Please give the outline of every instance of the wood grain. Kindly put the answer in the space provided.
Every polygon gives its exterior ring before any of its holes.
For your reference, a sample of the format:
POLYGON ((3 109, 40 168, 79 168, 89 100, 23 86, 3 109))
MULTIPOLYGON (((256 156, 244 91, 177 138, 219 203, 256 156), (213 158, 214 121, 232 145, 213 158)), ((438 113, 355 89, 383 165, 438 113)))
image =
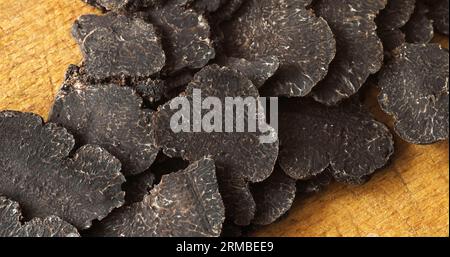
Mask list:
MULTIPOLYGON (((298 199, 289 214, 276 224, 258 229, 253 235, 260 236, 449 236, 449 141, 429 146, 414 146, 396 138, 396 153, 391 164, 380 172, 366 185, 357 187, 334 184, 326 191, 311 197, 298 199)), ((97 12, 78 0, 38 0, 34 1, 24 0, 0 0, 0 110, 6 109, 33 112, 46 117, 56 93, 60 86, 67 65, 81 62, 81 56, 77 46, 71 37, 70 29, 73 22, 79 15, 97 12)), ((372 100, 377 91, 373 88, 368 91, 371 100, 368 104, 380 120, 392 124, 391 120, 380 112, 377 104, 372 100)), ((448 47, 448 38, 437 39, 448 47)))

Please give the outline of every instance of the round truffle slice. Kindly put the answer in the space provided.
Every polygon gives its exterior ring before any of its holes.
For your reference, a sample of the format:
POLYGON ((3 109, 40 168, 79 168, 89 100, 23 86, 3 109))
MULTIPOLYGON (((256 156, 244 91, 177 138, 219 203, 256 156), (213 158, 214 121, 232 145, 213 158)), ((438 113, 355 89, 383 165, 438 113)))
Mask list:
POLYGON ((379 75, 379 84, 381 91, 379 98, 379 102, 383 110, 394 117, 395 121, 395 131, 405 140, 414 144, 430 144, 442 140, 448 139, 449 133, 449 72, 449 57, 448 50, 442 49, 438 44, 406 44, 395 51, 394 57, 390 63, 382 69, 379 75))
POLYGON ((167 55, 167 61, 163 71, 170 74, 185 69, 196 69, 204 67, 209 61, 215 57, 215 52, 213 43, 210 39, 210 27, 206 18, 202 15, 191 9, 187 9, 182 6, 171 4, 167 4, 159 8, 149 11, 148 16, 150 22, 156 26, 162 34, 162 42, 167 55))
POLYGON ((73 152, 75 142, 73 136, 64 129, 53 123, 43 124, 42 118, 32 114, 7 111, 2 111, 0 115, 0 145, 8 147, 0 149, 0 194, 20 202, 25 213, 31 217, 44 217, 55 215, 72 224, 81 230, 89 228, 92 221, 96 219, 100 220, 107 216, 113 209, 122 206, 124 202, 124 194, 121 189, 121 184, 126 180, 120 172, 121 167, 120 162, 105 150, 97 146, 87 145, 73 152))
POLYGON ((245 76, 229 68, 212 65, 206 67, 196 74, 193 81, 188 85, 186 93, 161 107, 154 117, 157 145, 162 147, 165 154, 171 157, 178 157, 192 161, 205 156, 210 156, 215 160, 222 193, 227 194, 223 196, 227 212, 227 217, 238 225, 249 225, 253 211, 251 195, 246 186, 247 182, 261 182, 270 176, 273 170, 278 153, 278 142, 275 130, 267 125, 257 89, 245 76), (201 110, 202 101, 206 109, 201 110), (239 205, 243 201, 248 205, 239 205), (248 217, 243 219, 236 217, 248 217))
POLYGON ((58 217, 54 216, 47 217, 43 219, 39 218, 35 218, 27 222, 22 222, 21 210, 18 203, 4 197, 0 197, 0 237, 78 237, 80 236, 76 228, 58 217))
POLYGON ((86 83, 76 79, 67 79, 58 94, 51 112, 49 116, 49 120, 69 130, 75 137, 77 145, 93 144, 101 146, 121 161, 122 165, 122 173, 128 176, 141 173, 148 169, 154 161, 159 151, 155 141, 152 123, 153 112, 142 108, 143 100, 133 89, 112 84, 104 85, 86 83))
POLYGON ((326 75, 329 65, 335 54, 335 41, 330 28, 324 20, 315 16, 306 6, 310 4, 311 0, 288 0, 284 1, 272 0, 250 0, 245 2, 233 19, 223 24, 222 28, 224 35, 224 47, 228 56, 246 59, 252 61, 260 57, 275 56, 280 60, 280 66, 277 73, 269 82, 265 91, 268 95, 294 96, 304 96, 310 93, 313 87, 326 75))
POLYGON ((294 201, 296 194, 296 180, 295 180, 288 176, 279 168, 274 171, 274 173, 268 179, 263 182, 252 185, 252 191, 256 204, 256 212, 255 217, 252 223, 259 225, 267 225, 271 224, 277 220, 290 210, 294 201))
POLYGON ((334 178, 341 182, 353 184, 360 184, 366 181, 366 177, 371 175, 378 169, 385 166, 393 153, 394 149, 393 137, 386 126, 374 120, 369 112, 365 111, 358 102, 354 101, 345 102, 336 107, 327 107, 308 99, 295 99, 281 103, 279 136, 280 140, 280 154, 279 159, 281 168, 294 179, 303 180, 309 179, 322 173, 329 167, 334 178))
POLYGON ((221 65, 229 67, 236 70, 240 72, 253 82, 253 83, 257 88, 261 88, 269 78, 271 78, 275 74, 279 67, 279 60, 275 57, 271 57, 259 58, 254 61, 249 61, 245 59, 239 58, 227 57, 223 57, 218 61, 221 65))
POLYGON ((405 35, 400 29, 407 24, 415 10, 415 4, 416 0, 388 0, 387 3, 386 8, 382 10, 376 20, 378 27, 378 34, 382 41, 386 55, 389 57, 391 51, 405 43, 405 35))
POLYGON ((312 95, 317 101, 327 105, 335 105, 358 92, 369 76, 379 71, 383 63, 383 47, 381 42, 376 33, 377 26, 374 20, 379 11, 384 8, 386 4, 386 0, 363 1, 357 0, 317 0, 313 7, 317 15, 324 18, 328 23, 334 33, 336 40, 336 56, 330 65, 327 76, 314 88, 312 95))
POLYGON ((433 21, 434 26, 438 32, 448 36, 449 34, 449 0, 430 0, 431 4, 431 10, 429 15, 430 17, 433 21))
POLYGON ((143 201, 117 210, 94 227, 91 233, 96 236, 119 237, 217 237, 221 234, 222 226, 225 220, 224 207, 218 188, 214 163, 211 159, 206 158, 192 164, 186 170, 164 176, 160 184, 155 187, 143 201))
POLYGON ((416 5, 415 10, 411 18, 408 22, 402 29, 402 30, 406 36, 406 42, 413 43, 429 43, 433 39, 434 35, 433 21, 428 18, 429 11, 429 7, 421 1, 416 1, 416 5))
POLYGON ((74 24, 72 30, 72 34, 79 44, 84 57, 84 63, 87 75, 95 79, 100 80, 112 77, 147 77, 159 72, 163 67, 165 63, 165 55, 158 37, 153 26, 138 18, 132 18, 122 15, 113 13, 109 13, 103 16, 90 15, 81 16, 74 24))

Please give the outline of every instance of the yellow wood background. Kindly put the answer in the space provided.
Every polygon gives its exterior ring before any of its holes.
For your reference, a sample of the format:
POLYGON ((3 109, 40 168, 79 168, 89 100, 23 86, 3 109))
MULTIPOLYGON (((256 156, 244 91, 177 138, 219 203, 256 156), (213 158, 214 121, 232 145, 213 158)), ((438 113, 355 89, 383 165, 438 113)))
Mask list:
MULTIPOLYGON (((410 145, 396 138, 396 152, 392 164, 382 170, 366 185, 357 187, 334 184, 324 192, 309 198, 297 200, 288 216, 275 224, 258 230, 254 235, 261 236, 449 236, 449 148, 448 141, 429 146, 418 146, 410 145)), ((33 112, 46 117, 56 93, 62 81, 66 67, 70 64, 77 64, 82 60, 77 46, 69 33, 73 22, 79 15, 97 12, 78 0, 0 0, 0 110, 6 109, 33 112)), ((379 111, 376 102, 372 100, 368 104, 377 114, 377 118, 390 124, 391 120, 379 111)), ((439 39, 448 47, 448 38, 439 39)))

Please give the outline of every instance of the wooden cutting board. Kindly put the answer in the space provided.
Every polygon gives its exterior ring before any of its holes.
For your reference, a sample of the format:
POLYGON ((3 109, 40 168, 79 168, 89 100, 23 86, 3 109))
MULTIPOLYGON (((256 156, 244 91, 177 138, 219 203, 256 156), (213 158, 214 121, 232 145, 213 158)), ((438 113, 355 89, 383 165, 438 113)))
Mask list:
MULTIPOLYGON (((429 146, 419 146, 409 145, 396 137, 396 153, 391 164, 376 175, 368 184, 358 187, 334 184, 327 191, 311 197, 298 199, 289 214, 276 224, 258 229, 254 235, 261 236, 449 236, 449 148, 448 141, 429 146)), ((71 25, 79 15, 97 12, 78 0, 32 0, 0 0, 0 110, 9 109, 36 113, 46 117, 62 81, 66 67, 70 64, 77 64, 82 60, 77 46, 70 34, 71 25)), ((368 104, 375 113, 378 119, 391 124, 391 120, 380 112, 375 101, 371 100, 368 104)), ((448 38, 438 39, 448 47, 448 38)), ((372 99, 376 92, 371 92, 372 99)))

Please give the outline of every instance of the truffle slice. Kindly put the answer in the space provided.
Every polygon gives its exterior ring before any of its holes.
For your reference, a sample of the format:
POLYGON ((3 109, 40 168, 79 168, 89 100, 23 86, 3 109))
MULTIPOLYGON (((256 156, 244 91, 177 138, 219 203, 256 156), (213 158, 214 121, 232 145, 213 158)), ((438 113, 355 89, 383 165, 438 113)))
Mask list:
POLYGON ((400 29, 410 20, 412 14, 414 13, 416 0, 388 0, 386 8, 382 10, 376 20, 378 27, 378 34, 381 39, 383 43, 384 49, 388 57, 390 55, 389 52, 396 48, 400 46, 404 43, 405 36, 400 29))
POLYGON ((119 161, 102 148, 95 146, 87 145, 82 147, 69 156, 75 144, 73 136, 64 129, 53 123, 43 124, 42 118, 32 114, 7 111, 2 111, 0 115, 0 145, 5 146, 0 152, 0 194, 16 200, 20 203, 25 212, 32 217, 46 217, 52 215, 56 215, 80 229, 85 229, 91 227, 91 221, 97 219, 101 220, 115 208, 121 207, 124 202, 124 194, 121 190, 121 184, 126 180, 120 172, 121 166, 119 161))
POLYGON ((79 237, 80 235, 75 227, 55 216, 46 217, 45 219, 35 218, 30 221, 23 223, 22 220, 21 210, 18 203, 4 197, 0 197, 0 237, 79 237))
POLYGON ((324 20, 315 16, 306 6, 310 4, 311 0, 288 0, 284 1, 270 0, 250 0, 245 2, 233 19, 223 24, 222 28, 224 35, 224 47, 228 56, 246 59, 252 61, 258 58, 269 56, 276 56, 280 62, 280 68, 274 77, 269 81, 265 92, 269 95, 296 96, 306 96, 318 82, 323 79, 327 72, 328 66, 334 57, 335 53, 335 41, 330 28, 324 20))
POLYGON ((66 80, 58 94, 51 112, 49 116, 49 120, 69 130, 75 137, 77 145, 93 144, 101 146, 121 161, 122 165, 122 173, 128 176, 141 173, 148 169, 154 161, 159 151, 155 143, 153 127, 151 123, 153 111, 142 108, 143 100, 132 88, 119 86, 112 84, 90 84, 79 78, 75 73, 71 75, 66 80))
POLYGON ((334 178, 341 182, 355 184, 365 183, 367 177, 386 164, 393 153, 394 149, 393 137, 386 126, 374 120, 370 114, 362 108, 361 104, 353 99, 336 107, 327 107, 308 99, 295 99, 288 101, 282 102, 281 106, 279 135, 280 139, 280 155, 279 159, 281 168, 291 177, 298 180, 306 180, 318 175, 330 168, 334 178))
POLYGON ((162 34, 162 40, 167 56, 166 66, 164 68, 164 72, 170 74, 185 69, 196 69, 204 67, 209 61, 215 57, 215 52, 212 41, 210 39, 210 27, 204 15, 200 14, 195 11, 176 4, 167 4, 149 11, 148 16, 149 21, 157 27, 162 34))
POLYGON ((336 57, 331 63, 326 77, 314 89, 312 95, 316 100, 327 105, 334 105, 358 92, 369 76, 379 71, 383 63, 383 47, 376 31, 377 27, 374 20, 376 16, 385 6, 387 0, 362 1, 358 0, 317 0, 313 7, 317 15, 325 19, 328 23, 336 38, 336 57))
POLYGON ((430 0, 431 4, 431 10, 429 15, 432 20, 437 31, 448 36, 449 34, 449 0, 430 0))
POLYGON ((240 72, 253 82, 253 83, 257 88, 261 88, 267 80, 273 76, 279 67, 279 60, 275 57, 271 57, 259 58, 254 61, 249 61, 245 59, 239 58, 228 57, 224 57, 219 60, 219 64, 226 66, 240 72))
POLYGON ((190 165, 186 170, 164 176, 160 184, 155 187, 143 201, 117 210, 96 226, 93 230, 93 235, 123 237, 197 237, 201 236, 216 237, 220 235, 225 218, 223 203, 219 193, 215 171, 214 162, 210 159, 205 158, 190 165))
POLYGON ((448 139, 449 131, 449 89, 448 85, 449 77, 449 59, 448 50, 442 49, 438 44, 406 44, 397 50, 391 62, 383 68, 379 75, 379 84, 381 91, 379 98, 379 102, 383 110, 394 117, 395 121, 395 131, 405 140, 414 144, 430 144, 442 140, 448 139))
POLYGON ((259 225, 268 225, 273 223, 288 211, 290 210, 295 198, 296 192, 296 180, 295 180, 288 176, 279 168, 274 171, 274 173, 268 179, 260 183, 252 185, 252 191, 256 204, 256 212, 255 217, 252 223, 259 225))
MULTIPOLYGON (((212 156, 216 163, 220 187, 227 211, 227 217, 238 225, 249 225, 253 216, 254 203, 248 188, 247 182, 261 182, 270 176, 273 170, 278 153, 278 142, 274 129, 267 125, 256 88, 245 76, 229 68, 212 65, 206 67, 196 74, 193 81, 189 84, 185 95, 175 99, 161 107, 154 117, 157 144, 162 147, 165 154, 172 157, 178 157, 192 161, 205 156, 212 156), (236 109, 237 119, 242 118, 245 124, 259 123, 259 132, 250 132, 244 128, 242 133, 236 133, 240 130, 235 121, 231 124, 233 133, 225 132, 224 126, 230 125, 229 117, 220 116, 222 120, 217 120, 213 129, 206 127, 213 132, 207 133, 196 118, 192 123, 187 116, 200 115, 195 110, 189 110, 183 115, 182 125, 190 131, 204 131, 195 133, 185 132, 175 133, 170 126, 174 115, 180 114, 180 111, 172 110, 171 106, 179 107, 180 100, 190 105, 194 102, 196 105, 207 97, 217 97, 225 104, 225 98, 241 97, 245 98, 250 97, 251 103, 241 105, 242 109, 236 109), (193 94, 201 90, 201 100, 193 94), (248 111, 254 108, 257 112, 256 116, 248 111), (265 142, 260 140, 265 138, 272 139, 265 142), (218 121, 221 121, 218 129, 217 127, 218 121)), ((208 113, 204 110, 202 114, 207 115, 216 112, 217 108, 223 111, 225 106, 217 106, 208 113)))
POLYGON ((72 34, 79 44, 84 57, 84 63, 87 75, 95 79, 100 80, 112 77, 147 77, 159 72, 163 67, 165 63, 165 55, 162 49, 160 41, 152 25, 139 18, 133 18, 118 14, 113 13, 109 13, 103 16, 91 15, 81 16, 74 24, 72 30, 72 34))
POLYGON ((406 36, 406 42, 413 43, 429 43, 433 39, 434 35, 433 22, 427 16, 429 13, 429 7, 420 0, 416 1, 416 5, 415 10, 411 18, 408 22, 402 29, 406 36))

